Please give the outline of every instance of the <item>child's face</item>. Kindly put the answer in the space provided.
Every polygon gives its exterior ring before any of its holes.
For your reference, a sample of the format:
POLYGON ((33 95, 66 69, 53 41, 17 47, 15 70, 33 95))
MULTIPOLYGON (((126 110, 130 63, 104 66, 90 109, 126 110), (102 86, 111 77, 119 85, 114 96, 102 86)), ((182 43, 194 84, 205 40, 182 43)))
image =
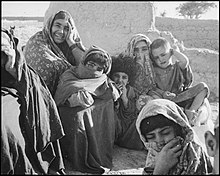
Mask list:
POLYGON ((171 126, 164 126, 166 127, 158 128, 146 134, 145 137, 146 138, 148 142, 156 142, 157 147, 161 150, 164 146, 166 144, 170 141, 176 137, 175 131, 173 127, 171 126))
POLYGON ((154 60, 158 67, 159 66, 161 68, 167 68, 171 63, 171 57, 170 48, 167 48, 163 46, 160 47, 152 50, 152 55, 154 60))
POLYGON ((128 75, 126 73, 122 72, 115 72, 112 77, 113 81, 117 84, 121 85, 125 85, 125 87, 128 83, 128 75))
POLYGON ((137 42, 134 48, 134 55, 138 57, 142 55, 149 54, 149 50, 146 42, 144 41, 141 41, 137 42))
POLYGON ((88 61, 85 65, 91 73, 93 76, 94 77, 99 77, 103 74, 104 68, 97 63, 96 63, 92 61, 88 61))

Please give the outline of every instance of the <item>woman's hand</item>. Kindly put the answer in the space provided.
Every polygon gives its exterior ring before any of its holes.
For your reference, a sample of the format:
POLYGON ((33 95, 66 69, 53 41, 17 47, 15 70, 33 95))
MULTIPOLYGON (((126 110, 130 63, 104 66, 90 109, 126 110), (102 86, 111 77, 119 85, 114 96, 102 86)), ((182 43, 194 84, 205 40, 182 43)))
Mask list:
POLYGON ((76 31, 76 29, 72 27, 70 23, 68 23, 69 27, 68 33, 66 39, 67 42, 69 46, 74 45, 72 44, 76 44, 77 37, 76 39, 77 36, 75 35, 76 33, 75 29, 76 31))
POLYGON ((181 154, 182 152, 182 148, 178 138, 174 138, 174 139, 167 143, 160 152, 156 158, 155 168, 154 170, 154 174, 160 175, 167 174, 172 167, 178 163, 178 158, 181 154))

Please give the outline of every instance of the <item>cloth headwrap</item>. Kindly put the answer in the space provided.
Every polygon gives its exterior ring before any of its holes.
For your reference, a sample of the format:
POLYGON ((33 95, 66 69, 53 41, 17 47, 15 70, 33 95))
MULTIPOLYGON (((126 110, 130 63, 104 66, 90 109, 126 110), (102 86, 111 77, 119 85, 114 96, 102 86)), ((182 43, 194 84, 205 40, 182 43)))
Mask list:
POLYGON ((97 46, 94 45, 90 47, 87 51, 83 57, 82 62, 83 65, 85 65, 86 58, 87 58, 92 54, 99 54, 103 56, 103 57, 106 61, 106 63, 104 65, 104 73, 107 74, 110 72, 112 64, 112 60, 110 56, 106 51, 101 48, 97 46))
POLYGON ((135 34, 130 40, 127 46, 127 48, 124 53, 123 55, 125 56, 134 57, 134 50, 135 46, 137 43, 137 42, 141 41, 145 41, 149 49, 151 42, 150 40, 146 35, 142 34, 135 34))
POLYGON ((64 55, 57 45, 53 40, 52 36, 51 35, 51 28, 56 17, 57 20, 58 19, 68 18, 68 21, 74 30, 75 34, 74 33, 74 38, 73 38, 76 43, 77 46, 83 51, 85 51, 85 49, 84 45, 83 45, 80 37, 75 25, 74 21, 69 12, 65 11, 66 10, 61 10, 54 14, 49 18, 44 26, 43 31, 44 36, 45 34, 45 38, 47 38, 52 46, 53 50, 56 54, 56 55, 60 56, 64 59, 66 59, 64 55))
POLYGON ((58 19, 64 19, 69 20, 71 17, 69 14, 64 11, 60 11, 57 13, 56 14, 53 21, 57 20, 58 19))
MULTIPOLYGON (((180 141, 182 145, 182 152, 177 163, 174 167, 170 169, 167 175, 193 175, 197 174, 200 175, 204 175, 212 169, 211 164, 207 156, 203 150, 200 144, 201 142, 196 134, 190 125, 187 117, 179 106, 175 103, 169 100, 163 99, 155 99, 148 102, 142 109, 137 118, 136 122, 136 126, 138 133, 148 152, 145 167, 150 168, 152 171, 155 167, 156 159, 159 153, 156 147, 155 142, 148 142, 142 134, 141 135, 140 126, 141 122, 145 119, 147 119, 158 114, 163 114, 167 119, 171 120, 175 123, 180 126, 182 136, 180 136, 183 140, 180 141)), ((158 124, 163 122, 154 121, 158 124)))
POLYGON ((158 128, 161 128, 167 126, 174 126, 177 124, 171 120, 170 120, 162 115, 163 114, 157 114, 159 115, 152 116, 141 121, 140 128, 142 135, 145 135, 150 132, 158 128))

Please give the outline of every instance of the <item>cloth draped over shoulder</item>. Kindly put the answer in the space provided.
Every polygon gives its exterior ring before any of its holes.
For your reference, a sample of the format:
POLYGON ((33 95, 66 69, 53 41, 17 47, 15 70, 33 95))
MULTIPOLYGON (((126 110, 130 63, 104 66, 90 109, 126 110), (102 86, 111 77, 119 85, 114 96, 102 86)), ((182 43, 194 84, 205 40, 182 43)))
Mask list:
MULTIPOLYGON (((110 63, 105 73, 104 73, 99 77, 90 78, 93 73, 93 71, 89 70, 84 64, 84 60, 86 59, 87 53, 89 53, 92 49, 92 51, 97 50, 97 52, 105 52, 100 50, 95 47, 91 47, 87 52, 83 58, 81 63, 77 66, 73 66, 62 74, 60 78, 54 98, 56 103, 58 106, 64 104, 67 99, 73 94, 76 93, 81 90, 86 91, 95 97, 99 98, 100 97, 106 93, 107 89, 116 89, 113 82, 107 77, 107 75, 110 71, 111 67, 111 57, 109 56, 107 57, 110 63)), ((119 92, 117 96, 115 97, 119 97, 119 92)))
POLYGON ((182 153, 177 164, 168 172, 168 175, 205 175, 211 172, 212 168, 211 163, 209 158, 203 150, 200 144, 199 140, 197 136, 189 124, 187 117, 179 106, 173 102, 169 100, 163 99, 154 99, 144 106, 140 113, 136 122, 136 127, 141 139, 148 150, 148 152, 145 166, 152 169, 152 173, 155 166, 155 159, 158 154, 158 149, 156 149, 156 143, 152 142, 147 142, 145 138, 140 131, 140 125, 142 120, 158 114, 162 114, 167 118, 178 124, 182 127, 183 142, 183 146, 182 153))
MULTIPOLYGON (((20 49, 19 50, 14 42, 14 47, 16 54, 15 62, 15 66, 17 74, 17 78, 14 78, 10 73, 6 71, 4 67, 1 67, 1 90, 14 93, 18 99, 18 103, 20 104, 20 108, 19 121, 21 130, 24 137, 25 143, 25 148, 26 154, 31 162, 35 169, 42 173, 47 173, 49 166, 56 156, 61 157, 54 151, 54 147, 52 143, 56 141, 64 136, 64 132, 56 106, 55 102, 52 97, 47 87, 44 82, 34 70, 26 64, 24 57, 20 49)), ((2 31, 13 38, 8 31, 3 29, 2 31)), ((62 166, 64 161, 60 161, 62 166)), ((8 108, 14 108, 12 107, 5 107, 8 108)), ((14 37, 17 41, 19 40, 14 37)))
MULTIPOLYGON (((35 70, 36 70, 43 79, 51 92, 53 96, 54 95, 58 81, 60 75, 72 65, 76 65, 75 59, 66 41, 58 45, 53 41, 51 33, 51 27, 52 27, 55 15, 60 12, 57 12, 50 17, 45 24, 43 30, 38 32, 29 39, 24 49, 24 53, 27 63, 35 70)), ((74 40, 79 48, 83 51, 85 51, 85 47, 83 45, 78 32, 76 28, 75 24, 70 14, 66 12, 69 16, 69 20, 68 20, 75 31, 74 40)))
MULTIPOLYGON (((145 60, 143 64, 139 62, 136 62, 136 73, 135 77, 131 83, 130 83, 139 93, 140 94, 145 94, 153 88, 155 87, 154 78, 155 77, 153 68, 152 63, 152 62, 149 57, 149 53, 144 56, 145 58, 145 60)), ((134 59, 134 61, 136 60, 135 49, 136 44, 141 41, 145 41, 148 47, 148 49, 151 43, 150 39, 145 35, 143 34, 135 34, 130 40, 125 51, 122 53, 121 54, 122 57, 130 57, 134 59)))

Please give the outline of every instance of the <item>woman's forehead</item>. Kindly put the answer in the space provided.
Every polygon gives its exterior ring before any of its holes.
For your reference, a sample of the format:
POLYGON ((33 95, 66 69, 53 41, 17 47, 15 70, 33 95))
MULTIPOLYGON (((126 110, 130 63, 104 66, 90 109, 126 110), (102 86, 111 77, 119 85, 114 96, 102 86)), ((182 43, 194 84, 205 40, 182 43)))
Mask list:
POLYGON ((69 24, 68 19, 56 19, 54 22, 54 24, 59 24, 64 26, 68 26, 68 22, 69 24))
POLYGON ((142 47, 147 46, 147 45, 146 41, 142 40, 138 41, 137 41, 135 45, 135 47, 142 47))

